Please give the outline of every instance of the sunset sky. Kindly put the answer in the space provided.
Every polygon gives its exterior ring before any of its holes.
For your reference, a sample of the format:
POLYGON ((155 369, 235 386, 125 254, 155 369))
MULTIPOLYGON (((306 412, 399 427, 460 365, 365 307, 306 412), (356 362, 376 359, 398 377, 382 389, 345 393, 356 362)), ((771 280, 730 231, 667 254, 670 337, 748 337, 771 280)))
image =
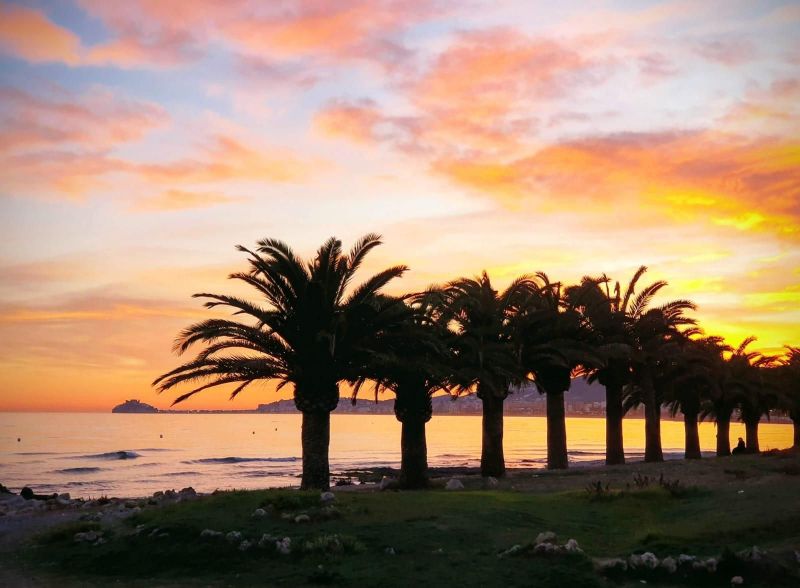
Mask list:
MULTIPOLYGON (((703 328, 736 344, 748 334, 758 335, 757 348, 771 351, 800 339, 800 3, 746 0, 648 2, 368 1, 126 0, 0 2, 0 410, 106 410, 129 397, 167 408, 174 395, 156 396, 149 382, 179 361, 170 353, 178 329, 207 315, 191 293, 238 290, 225 276, 245 266, 234 246, 270 236, 286 240, 306 257, 331 234, 350 244, 366 231, 385 236, 364 272, 403 262, 412 269, 394 290, 409 290, 486 269, 500 287, 519 274, 541 270, 564 283, 603 273, 624 281, 642 264, 650 266, 646 281, 668 279, 667 298, 691 298, 703 328)), ((185 408, 247 408, 278 398, 269 386, 253 387, 232 403, 224 390, 204 392, 185 408)))

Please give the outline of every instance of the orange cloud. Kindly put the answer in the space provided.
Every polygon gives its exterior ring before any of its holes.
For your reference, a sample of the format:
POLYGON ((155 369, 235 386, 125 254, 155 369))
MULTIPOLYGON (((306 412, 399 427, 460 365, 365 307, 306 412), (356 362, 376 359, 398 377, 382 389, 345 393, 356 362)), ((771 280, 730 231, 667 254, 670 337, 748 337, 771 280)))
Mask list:
POLYGON ((173 189, 166 191, 154 196, 144 198, 135 202, 133 206, 133 210, 144 211, 172 211, 189 209, 204 208, 239 201, 240 199, 217 193, 199 192, 193 192, 173 189))
POLYGON ((32 62, 59 62, 71 65, 79 64, 81 57, 81 43, 77 35, 49 20, 41 11, 4 2, 0 6, 0 50, 32 62))

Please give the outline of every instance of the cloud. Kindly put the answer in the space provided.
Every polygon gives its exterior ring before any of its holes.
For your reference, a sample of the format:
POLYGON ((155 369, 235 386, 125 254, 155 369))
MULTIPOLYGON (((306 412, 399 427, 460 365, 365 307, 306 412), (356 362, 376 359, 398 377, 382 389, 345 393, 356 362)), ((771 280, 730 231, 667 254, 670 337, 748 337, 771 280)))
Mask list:
POLYGON ((757 52, 753 44, 746 40, 739 38, 708 40, 697 42, 694 47, 695 53, 708 60, 730 67, 737 66, 757 58, 757 52))
POLYGON ((194 192, 174 189, 162 192, 154 196, 147 197, 137 200, 133 205, 133 210, 140 211, 172 211, 212 207, 217 205, 240 201, 241 199, 232 197, 217 193, 201 192, 194 192))
POLYGON ((0 50, 34 63, 58 62, 74 66, 81 61, 81 42, 78 36, 48 19, 42 12, 31 8, 4 2, 0 5, 0 50))

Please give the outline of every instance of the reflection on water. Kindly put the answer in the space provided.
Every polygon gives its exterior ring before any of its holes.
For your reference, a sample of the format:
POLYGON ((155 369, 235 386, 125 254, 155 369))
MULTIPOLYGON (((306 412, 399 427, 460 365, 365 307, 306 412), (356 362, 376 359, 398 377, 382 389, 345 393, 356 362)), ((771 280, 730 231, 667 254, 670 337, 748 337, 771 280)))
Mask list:
MULTIPOLYGON (((164 414, 128 414, 0 413, 0 481, 13 490, 29 484, 40 492, 67 491, 76 496, 143 496, 159 490, 189 486, 205 492, 220 488, 256 488, 297 485, 300 471, 300 415, 164 414)), ((334 415, 331 424, 331 471, 382 465, 399 467, 400 424, 391 415, 334 415)), ((429 462, 431 466, 478 466, 481 441, 481 419, 477 416, 435 416, 427 426, 429 462)), ((507 417, 505 421, 505 453, 508 467, 542 467, 546 459, 546 420, 541 417, 507 417)), ((602 418, 567 418, 567 429, 571 463, 603 461, 605 424, 602 418)), ((765 423, 760 426, 761 449, 789 447, 792 442, 792 425, 765 423)), ((661 438, 666 456, 681 457, 683 449, 683 423, 678 421, 663 421, 661 438)), ((624 422, 626 453, 635 460, 644 450, 644 421, 632 418, 624 422)), ((712 422, 700 424, 701 450, 711 453, 715 447, 715 428, 712 422)), ((745 434, 742 424, 731 423, 731 441, 745 434)))

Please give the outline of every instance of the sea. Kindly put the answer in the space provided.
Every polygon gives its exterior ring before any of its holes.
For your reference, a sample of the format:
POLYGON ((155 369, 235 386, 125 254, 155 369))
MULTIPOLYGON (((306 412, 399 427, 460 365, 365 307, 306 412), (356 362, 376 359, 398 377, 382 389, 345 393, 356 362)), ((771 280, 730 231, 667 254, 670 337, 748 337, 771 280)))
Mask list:
MULTIPOLYGON (((73 497, 96 498, 101 496, 140 497, 162 490, 192 487, 200 493, 223 489, 248 489, 298 486, 301 471, 300 414, 112 414, 90 413, 0 413, 0 482, 15 492, 28 485, 38 493, 67 492, 73 497)), ((391 415, 333 415, 331 421, 330 463, 333 476, 343 476, 347 470, 375 468, 381 466, 400 467, 400 423, 391 415)), ((435 416, 427 425, 428 460, 430 466, 478 467, 481 447, 481 418, 477 416, 435 416)), ((546 421, 543 417, 511 416, 505 418, 505 458, 509 468, 544 468, 546 461, 546 421)), ((570 467, 586 467, 604 462, 605 423, 602 418, 567 418, 570 467)), ((764 422, 760 427, 761 450, 789 447, 792 442, 792 424, 764 422)), ((623 423, 627 459, 641 461, 644 448, 644 420, 627 418, 623 423)), ((662 420, 662 442, 666 459, 682 458, 684 434, 683 422, 662 420)), ((715 444, 715 424, 700 423, 700 442, 704 455, 713 455, 715 444)), ((742 424, 731 423, 732 444, 745 433, 742 424)))

